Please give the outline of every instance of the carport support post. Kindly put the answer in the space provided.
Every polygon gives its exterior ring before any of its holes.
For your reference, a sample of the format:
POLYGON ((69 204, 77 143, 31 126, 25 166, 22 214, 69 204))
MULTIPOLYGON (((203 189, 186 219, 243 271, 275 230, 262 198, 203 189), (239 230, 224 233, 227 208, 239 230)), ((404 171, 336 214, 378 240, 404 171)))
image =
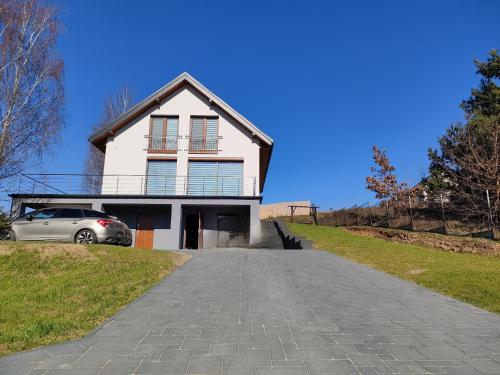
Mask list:
POLYGON ((102 201, 93 201, 92 204, 92 210, 98 211, 102 211, 103 208, 102 201))
POLYGON ((177 233, 178 235, 176 243, 168 244, 168 248, 182 249, 183 245, 182 241, 183 237, 183 234, 181 230, 182 218, 182 206, 180 202, 173 202, 171 206, 171 233, 177 233))
POLYGON ((260 203, 258 200, 250 203, 250 236, 249 240, 251 245, 252 245, 260 241, 261 237, 261 224, 259 216, 260 208, 260 203))
POLYGON ((12 218, 15 218, 20 216, 24 214, 25 212, 26 207, 22 204, 22 199, 21 199, 16 198, 12 199, 10 214, 11 219, 12 218))

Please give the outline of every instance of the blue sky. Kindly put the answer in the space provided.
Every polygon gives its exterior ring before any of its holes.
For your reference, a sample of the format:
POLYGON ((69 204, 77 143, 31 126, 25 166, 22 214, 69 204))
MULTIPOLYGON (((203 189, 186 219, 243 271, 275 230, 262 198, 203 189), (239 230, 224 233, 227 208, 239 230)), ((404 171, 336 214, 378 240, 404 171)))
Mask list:
POLYGON ((500 47, 500 2, 496 1, 205 1, 58 1, 65 29, 60 41, 60 51, 66 62, 67 123, 60 142, 44 163, 43 172, 78 173, 82 171, 87 147, 86 140, 91 128, 100 119, 104 98, 125 83, 131 87, 136 100, 142 99, 183 71, 187 71, 276 140, 264 195, 264 202, 310 199, 325 209, 374 201, 372 194, 365 189, 364 179, 371 165, 371 145, 376 144, 387 150, 401 179, 411 183, 418 182, 427 169, 427 148, 436 145, 436 139, 449 124, 462 118, 459 103, 479 81, 471 59, 486 57, 488 50, 500 47))

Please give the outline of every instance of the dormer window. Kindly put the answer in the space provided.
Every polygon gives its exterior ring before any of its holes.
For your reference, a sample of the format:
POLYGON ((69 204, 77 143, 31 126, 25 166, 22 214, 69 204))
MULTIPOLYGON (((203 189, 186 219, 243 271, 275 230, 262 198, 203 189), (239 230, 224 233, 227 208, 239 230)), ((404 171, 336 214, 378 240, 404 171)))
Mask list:
POLYGON ((148 152, 155 153, 176 153, 178 148, 178 126, 179 118, 176 116, 151 116, 150 133, 148 139, 148 152))
POLYGON ((191 126, 189 142, 189 153, 217 153, 219 148, 219 139, 221 138, 218 134, 218 117, 211 117, 191 116, 191 126))

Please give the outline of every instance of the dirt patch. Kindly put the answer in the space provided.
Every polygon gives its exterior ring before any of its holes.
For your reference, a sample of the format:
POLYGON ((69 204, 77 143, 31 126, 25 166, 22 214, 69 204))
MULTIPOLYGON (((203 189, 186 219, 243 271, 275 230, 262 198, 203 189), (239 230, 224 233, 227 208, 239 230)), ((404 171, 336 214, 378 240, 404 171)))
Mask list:
POLYGON ((192 256, 188 254, 176 252, 173 252, 172 255, 175 266, 178 267, 182 265, 190 259, 192 258, 192 256))
POLYGON ((426 233, 405 231, 399 230, 381 228, 367 227, 346 227, 345 230, 355 234, 397 242, 414 244, 439 249, 445 251, 460 253, 471 253, 485 255, 493 255, 500 256, 500 244, 490 240, 469 238, 426 233))
POLYGON ((96 259, 95 255, 86 248, 86 246, 80 244, 60 243, 49 243, 34 242, 32 243, 15 244, 5 243, 0 243, 0 255, 9 255, 16 251, 21 250, 37 253, 39 255, 44 258, 49 258, 62 255, 84 260, 94 260, 96 259))
POLYGON ((418 275, 425 272, 427 270, 425 269, 413 269, 408 271, 407 270, 406 274, 411 276, 416 275, 418 275))

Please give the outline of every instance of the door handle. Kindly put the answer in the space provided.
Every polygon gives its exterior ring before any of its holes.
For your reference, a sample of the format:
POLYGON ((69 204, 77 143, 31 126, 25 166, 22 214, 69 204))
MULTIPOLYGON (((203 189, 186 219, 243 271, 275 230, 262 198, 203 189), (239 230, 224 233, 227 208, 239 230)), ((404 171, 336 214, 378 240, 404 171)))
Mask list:
POLYGON ((42 224, 47 225, 49 224, 49 222, 45 222, 42 224))
POLYGON ((78 222, 77 221, 73 221, 72 224, 78 224, 78 222))

